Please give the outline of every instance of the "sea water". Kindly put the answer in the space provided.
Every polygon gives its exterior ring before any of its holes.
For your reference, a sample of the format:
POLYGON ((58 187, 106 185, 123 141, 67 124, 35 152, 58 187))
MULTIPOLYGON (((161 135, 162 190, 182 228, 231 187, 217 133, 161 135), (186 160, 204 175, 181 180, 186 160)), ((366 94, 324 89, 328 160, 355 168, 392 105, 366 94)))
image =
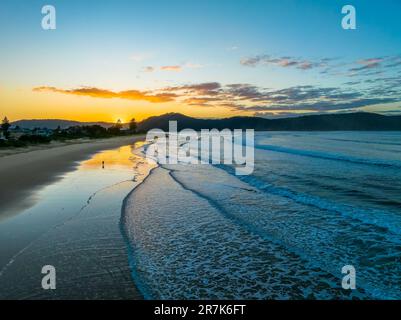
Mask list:
POLYGON ((133 278, 146 298, 165 298, 296 299, 401 298, 401 132, 260 132, 255 135, 255 171, 249 176, 236 176, 232 165, 160 165, 126 200, 123 221, 129 248, 133 278), (345 290, 341 287, 342 269, 347 264, 356 268, 356 290, 345 290))

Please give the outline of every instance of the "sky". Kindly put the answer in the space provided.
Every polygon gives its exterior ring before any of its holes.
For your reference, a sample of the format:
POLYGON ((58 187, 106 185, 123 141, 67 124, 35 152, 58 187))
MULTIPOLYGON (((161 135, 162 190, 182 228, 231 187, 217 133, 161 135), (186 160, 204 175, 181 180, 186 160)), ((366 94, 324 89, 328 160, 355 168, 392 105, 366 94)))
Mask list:
POLYGON ((139 120, 169 112, 178 112, 197 117, 210 118, 244 115, 273 118, 305 114, 362 111, 378 112, 389 115, 401 113, 401 0, 372 1, 354 0, 345 1, 291 0, 270 1, 248 0, 150 0, 144 1, 96 0, 2 0, 0 4, 0 117, 7 116, 10 120, 55 118, 85 121, 127 121, 133 117, 139 120), (43 5, 53 5, 56 10, 56 30, 43 30, 41 23, 44 16, 41 12, 43 5), (356 11, 356 30, 342 29, 342 6, 352 4, 356 11))

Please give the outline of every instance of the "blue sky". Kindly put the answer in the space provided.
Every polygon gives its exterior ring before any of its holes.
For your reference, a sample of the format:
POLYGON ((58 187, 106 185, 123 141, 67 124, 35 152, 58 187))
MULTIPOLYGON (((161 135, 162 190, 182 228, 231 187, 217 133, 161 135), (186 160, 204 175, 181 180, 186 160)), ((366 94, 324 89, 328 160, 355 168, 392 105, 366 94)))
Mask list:
POLYGON ((120 100, 128 100, 135 112, 141 100, 149 108, 154 104, 166 104, 155 108, 154 114, 167 110, 187 113, 215 116, 234 113, 279 116, 293 113, 330 112, 357 110, 389 111, 394 112, 400 109, 399 95, 401 72, 401 1, 289 1, 226 0, 180 1, 163 0, 151 1, 94 1, 86 0, 40 1, 2 0, 0 8, 0 102, 14 103, 22 110, 29 108, 28 102, 12 98, 11 91, 26 92, 27 96, 58 96, 75 95, 77 105, 84 105, 82 96, 110 101, 121 111, 131 106, 125 103, 122 107, 120 100), (57 14, 57 30, 45 31, 41 28, 41 7, 46 4, 55 6, 57 14), (346 3, 356 7, 357 30, 342 30, 341 25, 341 9, 346 3), (2 88, 8 97, 1 100, 2 88), (126 94, 134 89, 136 94, 126 94))

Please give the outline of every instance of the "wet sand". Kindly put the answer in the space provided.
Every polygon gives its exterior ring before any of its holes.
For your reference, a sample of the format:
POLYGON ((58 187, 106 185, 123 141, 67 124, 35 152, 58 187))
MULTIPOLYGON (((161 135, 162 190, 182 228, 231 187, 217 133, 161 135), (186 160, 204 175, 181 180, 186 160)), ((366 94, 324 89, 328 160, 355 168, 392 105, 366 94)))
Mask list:
MULTIPOLYGON (((128 262, 127 246, 121 231, 121 213, 123 200, 147 175, 150 168, 141 156, 136 155, 135 150, 141 146, 142 142, 132 143, 141 137, 135 137, 125 142, 124 146, 98 152, 77 163, 76 168, 65 174, 62 179, 51 183, 34 193, 39 199, 34 205, 7 219, 0 220, 0 299, 73 299, 143 299, 131 276, 131 269, 128 262), (57 290, 43 290, 41 283, 43 275, 40 270, 46 265, 55 266, 57 273, 57 290), (103 169, 102 161, 106 162, 103 169)), ((102 144, 102 149, 110 146, 102 144)))
POLYGON ((0 155, 0 176, 2 177, 3 185, 0 195, 0 220, 13 215, 17 212, 30 207, 36 200, 33 193, 43 186, 47 185, 58 180, 66 173, 73 170, 77 165, 79 161, 87 159, 89 156, 98 151, 110 149, 129 144, 144 138, 144 135, 135 135, 108 139, 92 140, 78 140, 73 142, 61 143, 24 148, 1 150, 0 155))

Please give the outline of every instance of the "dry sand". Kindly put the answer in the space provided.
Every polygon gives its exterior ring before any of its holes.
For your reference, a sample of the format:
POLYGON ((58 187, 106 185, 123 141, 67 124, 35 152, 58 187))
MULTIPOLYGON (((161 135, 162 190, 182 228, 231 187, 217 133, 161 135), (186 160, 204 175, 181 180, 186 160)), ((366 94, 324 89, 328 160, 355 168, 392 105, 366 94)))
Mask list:
POLYGON ((142 134, 141 135, 129 136, 97 140, 78 140, 62 143, 52 143, 48 145, 35 146, 26 148, 0 150, 0 218, 30 206, 34 203, 33 192, 39 188, 61 178, 63 174, 74 169, 77 165, 79 161, 87 159, 91 155, 102 150, 110 149, 129 144, 145 138, 142 134))

